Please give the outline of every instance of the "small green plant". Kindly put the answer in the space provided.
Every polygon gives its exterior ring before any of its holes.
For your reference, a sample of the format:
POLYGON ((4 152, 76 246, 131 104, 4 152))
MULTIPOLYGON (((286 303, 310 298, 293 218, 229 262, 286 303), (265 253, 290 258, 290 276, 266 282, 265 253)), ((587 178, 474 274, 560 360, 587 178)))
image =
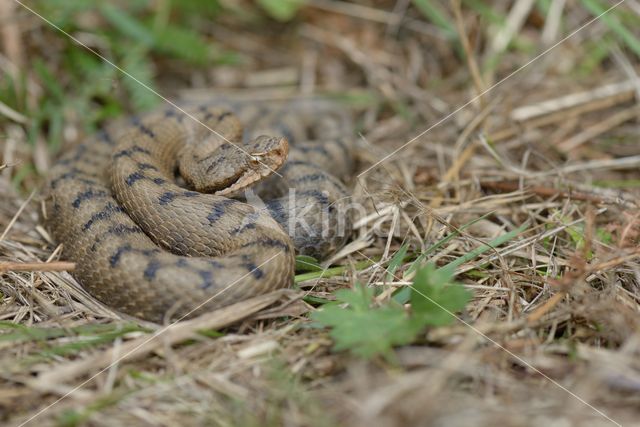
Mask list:
POLYGON ((608 231, 605 228, 599 227, 596 230, 596 234, 598 241, 599 241, 604 244, 611 244, 613 241, 613 235, 608 231))
POLYGON ((270 17, 279 21, 285 22, 293 19, 298 11, 304 4, 306 0, 258 0, 258 4, 265 10, 270 17))
POLYGON ((441 326, 449 324, 456 318, 454 313, 463 309, 471 298, 471 293, 460 284, 453 282, 452 270, 447 268, 436 269, 434 263, 429 263, 417 272, 411 290, 411 304, 413 316, 424 326, 441 326))
POLYGON ((360 357, 370 358, 380 354, 391 359, 393 347, 408 344, 416 340, 419 333, 429 326, 441 326, 450 323, 455 317, 454 313, 463 309, 471 297, 470 292, 460 285, 452 282, 453 277, 450 270, 438 269, 431 263, 418 270, 413 283, 410 296, 411 310, 407 311, 402 305, 392 300, 377 306, 373 303, 374 290, 358 284, 354 289, 341 290, 336 293, 336 302, 328 303, 320 310, 312 314, 312 318, 320 324, 331 328, 330 334, 335 342, 334 350, 347 350, 360 357))

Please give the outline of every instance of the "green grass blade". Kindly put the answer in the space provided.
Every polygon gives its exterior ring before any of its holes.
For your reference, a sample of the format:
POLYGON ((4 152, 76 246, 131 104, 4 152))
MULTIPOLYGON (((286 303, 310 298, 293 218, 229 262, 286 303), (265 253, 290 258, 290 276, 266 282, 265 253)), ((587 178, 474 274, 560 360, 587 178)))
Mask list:
POLYGON ((397 251, 389 262, 387 269, 388 274, 386 280, 389 281, 393 281, 395 273, 405 260, 406 255, 409 247, 408 243, 406 243, 397 251))
MULTIPOLYGON (((337 266, 322 271, 318 271, 300 274, 295 276, 294 283, 298 283, 314 279, 327 278, 337 276, 343 274, 350 269, 350 266, 337 266)), ((360 270, 373 265, 376 261, 362 261, 355 264, 355 269, 360 270)))
POLYGON ((477 257, 487 251, 492 250, 514 238, 526 230, 527 225, 523 224, 522 226, 496 238, 489 242, 475 249, 444 266, 442 269, 453 274, 456 268, 465 263, 477 257))
POLYGON ((430 0, 413 0, 413 3, 418 10, 431 22, 443 30, 447 37, 454 39, 457 39, 457 32, 455 28, 455 24, 451 22, 449 18, 439 5, 439 2, 435 2, 430 0))
POLYGON ((638 56, 640 57, 640 40, 635 37, 633 33, 626 28, 620 21, 615 10, 613 10, 603 15, 608 8, 606 8, 601 4, 595 0, 582 0, 583 5, 593 16, 600 16, 600 18, 627 46, 631 50, 638 56))
POLYGON ((148 29, 139 21, 127 12, 122 7, 118 7, 108 2, 105 2, 100 5, 100 11, 106 20, 116 29, 122 34, 145 46, 150 47, 155 43, 155 39, 153 33, 148 29))
POLYGON ((428 248, 417 258, 407 270, 407 273, 411 273, 417 270, 417 268, 421 267, 424 261, 428 255, 444 245, 451 240, 456 237, 460 235, 462 231, 481 220, 493 214, 493 212, 488 212, 480 217, 466 223, 461 226, 456 230, 451 233, 428 248))

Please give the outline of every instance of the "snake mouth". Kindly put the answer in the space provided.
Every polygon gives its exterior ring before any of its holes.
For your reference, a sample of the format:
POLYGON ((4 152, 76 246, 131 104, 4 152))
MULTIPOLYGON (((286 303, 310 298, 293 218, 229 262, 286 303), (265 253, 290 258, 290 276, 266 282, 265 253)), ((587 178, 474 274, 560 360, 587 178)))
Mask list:
POLYGON ((252 184, 262 179, 264 176, 257 171, 253 169, 247 169, 242 173, 230 178, 221 189, 213 192, 214 195, 224 196, 228 196, 236 194, 250 186, 252 184))
POLYGON ((227 181, 225 186, 214 193, 216 195, 227 196, 235 194, 274 173, 285 163, 288 153, 288 141, 284 138, 279 138, 273 142, 277 145, 271 148, 267 151, 263 151, 251 153, 247 162, 246 168, 239 174, 232 177, 227 181))

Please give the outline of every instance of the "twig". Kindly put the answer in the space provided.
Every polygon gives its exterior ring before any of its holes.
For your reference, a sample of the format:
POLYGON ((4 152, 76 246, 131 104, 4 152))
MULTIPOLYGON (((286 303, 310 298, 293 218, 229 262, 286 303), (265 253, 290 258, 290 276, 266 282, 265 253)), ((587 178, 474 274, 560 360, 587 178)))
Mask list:
POLYGON ((26 207, 29 203, 35 194, 35 189, 20 207, 9 223, 0 237, 0 241, 4 240, 4 239, 26 207))
POLYGON ((567 291, 563 290, 553 295, 539 307, 535 309, 532 313, 527 316, 527 323, 529 324, 536 323, 543 316, 550 311, 567 295, 567 291))
MULTIPOLYGON (((1 30, 3 46, 9 60, 19 69, 24 65, 24 55, 25 49, 22 42, 22 30, 19 26, 20 21, 17 17, 16 6, 16 2, 0 2, 0 22, 2 22, 1 30)), ((17 72, 11 76, 17 81, 19 81, 17 72)))
POLYGON ((585 130, 558 144, 558 148, 563 152, 567 153, 575 149, 583 144, 604 133, 611 129, 616 127, 627 121, 637 118, 640 113, 640 105, 633 108, 623 110, 616 113, 599 122, 594 125, 587 128, 585 130))
POLYGON ((542 34, 541 39, 544 45, 552 45, 558 37, 562 22, 562 12, 565 6, 566 0, 557 0, 551 2, 547 16, 545 20, 545 23, 542 34))
POLYGON ((51 271, 73 271, 77 265, 72 262, 56 261, 58 262, 32 262, 28 263, 10 262, 0 262, 0 273, 5 272, 12 272, 51 271))
POLYGON ((486 107, 486 97, 483 95, 486 89, 486 85, 482 79, 479 68, 475 60, 467 34, 464 25, 464 21, 461 9, 460 0, 456 0, 452 2, 456 25, 460 40, 464 49, 468 68, 472 77, 476 91, 479 97, 480 103, 482 107, 486 107))
MULTIPOLYGON (((599 204, 622 204, 620 199, 607 199, 597 195, 580 191, 568 190, 562 190, 551 187, 541 186, 526 187, 522 188, 520 187, 520 183, 516 181, 503 181, 499 182, 485 181, 481 181, 480 184, 483 188, 501 192, 511 192, 521 190, 545 197, 557 197, 568 198, 573 200, 588 201, 599 204)), ((626 201, 624 201, 630 203, 632 202, 626 201)))
POLYGON ((627 254, 614 258, 610 260, 606 261, 590 266, 587 270, 587 272, 592 273, 610 269, 617 266, 629 261, 640 256, 640 249, 636 249, 627 254))
POLYGON ((507 47, 513 38, 518 32, 523 25, 532 8, 535 3, 535 0, 517 0, 509 12, 506 23, 496 35, 491 44, 491 51, 493 55, 502 53, 507 47))
POLYGON ((545 314, 549 312, 569 293, 569 288, 582 276, 586 276, 587 274, 610 269, 640 256, 640 248, 628 254, 615 258, 611 260, 593 265, 588 265, 584 262, 584 258, 579 258, 570 264, 578 264, 578 268, 563 277, 561 281, 556 281, 556 285, 561 286, 563 289, 553 295, 543 304, 532 312, 526 319, 529 324, 535 323, 542 318, 545 314))
POLYGON ((26 124, 28 121, 27 117, 20 113, 16 111, 1 101, 0 102, 0 113, 8 118, 13 121, 22 124, 26 124))
POLYGON ((635 93, 636 101, 640 101, 640 78, 634 67, 629 60, 624 54, 618 45, 614 45, 612 50, 613 56, 616 61, 620 66, 628 78, 634 83, 635 89, 635 93))
POLYGON ((630 79, 625 81, 610 84, 585 92, 575 93, 544 101, 531 105, 520 107, 513 110, 509 116, 512 120, 521 122, 569 108, 601 99, 626 95, 625 99, 632 99, 635 93, 636 83, 630 79))
MULTIPOLYGON (((460 0, 455 0, 453 4, 457 30, 464 49, 467 61, 467 65, 472 76, 476 90, 479 95, 481 105, 484 110, 469 124, 468 128, 474 129, 479 126, 483 125, 487 115, 491 109, 487 107, 483 94, 486 90, 485 85, 480 75, 479 67, 476 62, 465 30, 460 5, 460 0)), ((450 181, 459 176, 459 172, 475 152, 476 144, 470 143, 456 159, 453 164, 442 178, 444 182, 450 181)), ((444 198, 440 195, 433 199, 430 206, 436 208, 440 206, 444 198)), ((467 133, 466 129, 463 135, 467 133)))
POLYGON ((528 120, 521 126, 513 126, 493 132, 490 136, 490 140, 494 142, 510 138, 521 133, 523 125, 526 129, 530 130, 557 123, 574 119, 583 114, 595 111, 602 110, 633 100, 634 96, 634 91, 627 91, 610 97, 594 99, 595 100, 552 114, 547 114, 528 120))
POLYGON ((535 178, 549 176, 565 174, 589 170, 602 169, 626 169, 640 167, 640 155, 636 155, 611 159, 596 160, 572 164, 546 171, 535 172, 530 175, 531 178, 535 178))

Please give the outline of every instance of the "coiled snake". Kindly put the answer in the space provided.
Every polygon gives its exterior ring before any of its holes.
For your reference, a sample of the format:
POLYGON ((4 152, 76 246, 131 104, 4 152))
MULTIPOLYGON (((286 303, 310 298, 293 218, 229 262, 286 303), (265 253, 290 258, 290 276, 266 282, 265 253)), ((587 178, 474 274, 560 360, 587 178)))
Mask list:
POLYGON ((298 101, 277 107, 259 103, 226 102, 169 108, 113 125, 77 146, 61 158, 51 171, 45 208, 46 222, 56 240, 63 244, 63 256, 77 263, 74 275, 91 294, 104 303, 127 314, 153 321, 162 321, 213 309, 293 284, 295 252, 323 258, 343 245, 350 231, 349 215, 341 210, 347 193, 341 181, 351 173, 353 152, 349 116, 333 104, 325 102, 298 101), (247 185, 261 181, 255 187, 255 196, 248 192, 245 203, 236 197, 247 185), (235 144, 227 143, 211 129, 235 144), (279 177, 271 173, 279 168, 279 177), (241 123, 249 124, 244 132, 241 123))

